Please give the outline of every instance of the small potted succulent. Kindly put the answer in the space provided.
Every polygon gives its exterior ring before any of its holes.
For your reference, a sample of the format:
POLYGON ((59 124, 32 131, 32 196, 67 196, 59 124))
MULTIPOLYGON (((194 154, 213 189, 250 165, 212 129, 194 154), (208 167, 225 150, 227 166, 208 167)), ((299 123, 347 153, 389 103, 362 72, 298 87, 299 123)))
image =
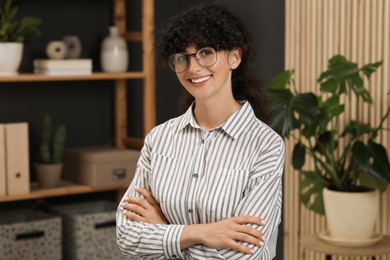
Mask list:
POLYGON ((39 185, 42 188, 49 188, 58 186, 59 180, 60 182, 63 166, 63 156, 65 144, 66 136, 66 129, 65 125, 59 125, 56 130, 53 136, 52 131, 52 121, 51 116, 48 114, 44 116, 38 152, 35 164, 35 170, 39 185))
POLYGON ((23 44, 29 39, 40 36, 40 31, 38 27, 41 23, 41 19, 30 16, 26 16, 20 19, 19 18, 19 6, 13 3, 13 0, 0 0, 0 75, 16 75, 21 62, 23 51, 23 44))

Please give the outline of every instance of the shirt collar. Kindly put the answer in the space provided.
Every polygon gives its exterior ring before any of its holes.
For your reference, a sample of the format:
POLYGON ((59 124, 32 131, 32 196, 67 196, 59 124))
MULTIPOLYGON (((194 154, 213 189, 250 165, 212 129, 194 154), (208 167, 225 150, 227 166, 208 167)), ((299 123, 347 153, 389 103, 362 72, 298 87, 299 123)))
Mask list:
MULTIPOLYGON (((219 128, 220 128, 234 139, 237 139, 242 132, 247 129, 250 124, 255 117, 254 111, 248 101, 242 101, 241 104, 242 104, 241 108, 228 118, 219 128)), ((178 129, 179 131, 183 129, 188 126, 195 128, 200 128, 195 119, 193 113, 193 108, 195 103, 194 101, 187 110, 183 116, 181 121, 179 122, 178 129)))

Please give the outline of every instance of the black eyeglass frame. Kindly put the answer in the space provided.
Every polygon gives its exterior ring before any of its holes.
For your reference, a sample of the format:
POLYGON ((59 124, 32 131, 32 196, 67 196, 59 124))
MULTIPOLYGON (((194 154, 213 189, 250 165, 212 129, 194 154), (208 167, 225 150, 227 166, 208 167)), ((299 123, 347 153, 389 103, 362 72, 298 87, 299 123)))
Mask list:
POLYGON ((181 73, 185 71, 188 67, 190 62, 190 59, 192 56, 197 63, 197 64, 203 67, 209 67, 214 66, 218 59, 218 48, 216 49, 212 47, 202 47, 195 52, 190 54, 182 53, 177 53, 171 54, 168 58, 168 64, 172 71, 173 71, 176 73, 181 73), (203 50, 206 49, 211 49, 214 51, 215 55, 215 61, 210 65, 204 65, 199 62, 200 59, 195 55, 197 55, 199 51, 203 50), (186 66, 183 70, 177 71, 176 71, 175 67, 176 68, 175 64, 173 61, 175 56, 179 54, 182 55, 186 58, 186 66))

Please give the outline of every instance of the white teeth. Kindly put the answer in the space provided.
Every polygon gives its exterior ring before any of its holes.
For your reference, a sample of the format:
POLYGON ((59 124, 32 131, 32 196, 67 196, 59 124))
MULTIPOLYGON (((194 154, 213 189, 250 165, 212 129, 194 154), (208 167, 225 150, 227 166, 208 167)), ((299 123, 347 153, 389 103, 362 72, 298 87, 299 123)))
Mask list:
POLYGON ((207 77, 204 77, 196 79, 191 79, 191 82, 196 83, 200 83, 208 80, 209 78, 210 80, 210 76, 205 76, 207 77))

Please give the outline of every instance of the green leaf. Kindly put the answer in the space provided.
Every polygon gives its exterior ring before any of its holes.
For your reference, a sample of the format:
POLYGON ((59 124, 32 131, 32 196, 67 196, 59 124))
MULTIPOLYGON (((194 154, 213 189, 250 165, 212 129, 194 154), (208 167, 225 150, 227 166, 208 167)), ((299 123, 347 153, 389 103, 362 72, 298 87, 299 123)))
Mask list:
POLYGON ((299 170, 302 168, 305 162, 305 147, 299 142, 295 144, 293 151, 292 157, 292 161, 294 169, 299 170))
POLYGON ((271 116, 270 123, 270 127, 274 129, 277 132, 284 137, 288 137, 291 131, 299 126, 298 122, 294 116, 293 111, 291 107, 291 103, 293 98, 293 95, 289 89, 268 89, 267 96, 270 101, 270 107, 269 111, 271 116))
POLYGON ((273 78, 268 85, 268 89, 286 89, 288 84, 290 83, 292 79, 292 74, 295 72, 292 70, 287 70, 280 73, 273 78))
POLYGON ((367 134, 373 131, 374 131, 374 129, 370 127, 370 125, 356 121, 351 121, 344 129, 341 135, 341 136, 345 136, 348 134, 349 134, 354 137, 360 136, 364 134, 367 134))
POLYGON ((369 187, 372 188, 377 189, 381 192, 382 192, 386 191, 388 184, 387 182, 384 182, 376 178, 372 177, 373 176, 367 173, 368 172, 363 172, 360 174, 359 181, 361 186, 369 187))
POLYGON ((377 70, 383 63, 384 62, 380 61, 379 62, 367 64, 361 67, 361 71, 368 77, 366 78, 370 78, 371 74, 377 70))
POLYGON ((355 161, 362 169, 373 177, 384 182, 390 182, 390 167, 387 155, 385 148, 381 145, 370 142, 370 144, 366 146, 362 141, 356 141, 352 147, 352 156, 355 161), (373 158, 373 164, 370 164, 370 159, 373 158))
POLYGON ((300 198, 302 203, 309 209, 321 215, 324 215, 325 209, 324 211, 322 191, 325 186, 326 188, 326 183, 321 177, 318 173, 309 171, 307 172, 302 172, 303 178, 300 184, 300 194, 301 194, 300 198))
POLYGON ((388 154, 385 147, 383 145, 376 143, 372 141, 368 141, 368 148, 370 151, 373 158, 373 167, 375 171, 380 172, 380 174, 389 184, 390 182, 390 164, 388 154))
POLYGON ((309 125, 313 123, 314 120, 318 113, 318 101, 316 96, 312 93, 303 93, 301 94, 297 94, 292 100, 292 102, 293 110, 298 113, 299 117, 305 125, 309 125))

